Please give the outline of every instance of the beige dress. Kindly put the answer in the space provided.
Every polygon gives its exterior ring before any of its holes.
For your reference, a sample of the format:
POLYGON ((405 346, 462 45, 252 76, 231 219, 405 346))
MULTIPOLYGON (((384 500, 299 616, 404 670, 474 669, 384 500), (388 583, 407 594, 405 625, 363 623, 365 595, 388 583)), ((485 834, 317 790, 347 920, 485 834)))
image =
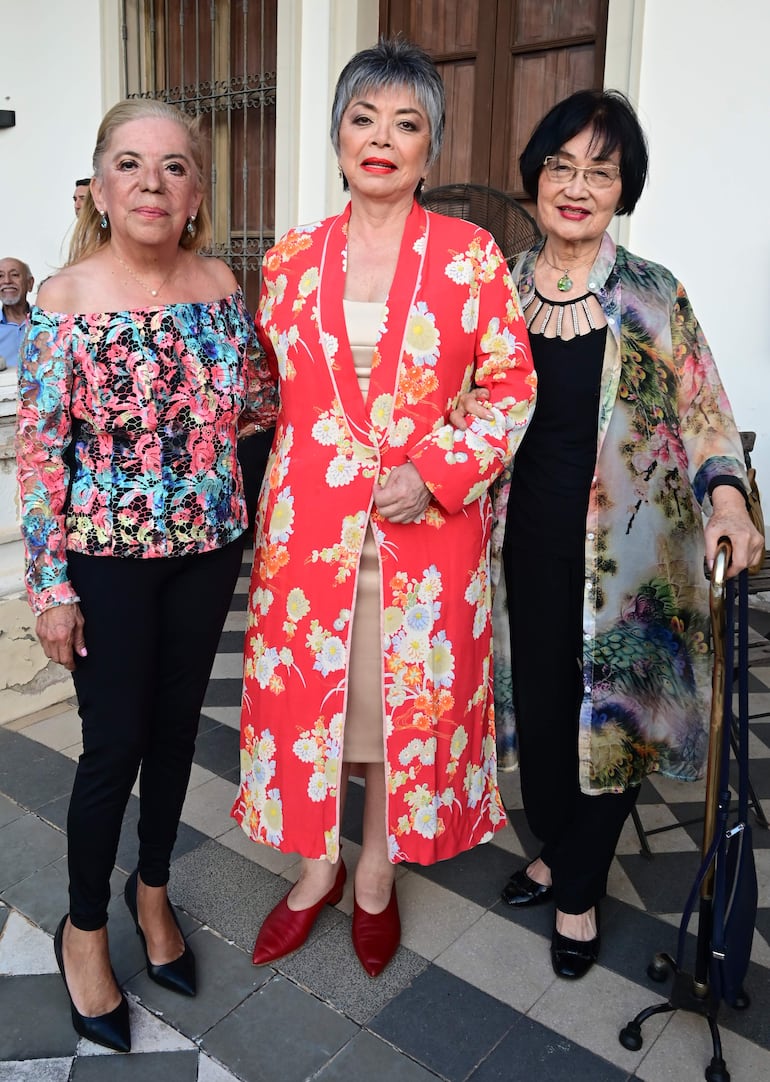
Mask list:
MULTIPOLYGON (((343 754, 343 761, 351 763, 383 762, 384 758, 383 714, 382 709, 382 665, 380 577, 378 557, 372 531, 368 527, 360 562, 358 584, 353 619, 349 683, 343 754)), ((368 392, 373 351, 384 307, 381 303, 350 301, 344 300, 344 307, 347 331, 359 384, 364 399, 368 392)))

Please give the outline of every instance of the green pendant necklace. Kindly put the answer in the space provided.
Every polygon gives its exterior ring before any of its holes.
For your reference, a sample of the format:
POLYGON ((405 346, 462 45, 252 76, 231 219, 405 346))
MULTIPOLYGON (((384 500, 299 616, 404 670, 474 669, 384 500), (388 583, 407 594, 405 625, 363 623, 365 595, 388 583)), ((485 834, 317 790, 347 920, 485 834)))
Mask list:
MULTIPOLYGON (((556 287, 561 292, 565 292, 570 291, 573 287, 574 283, 570 275, 569 269, 563 268, 552 263, 548 258, 543 247, 541 254, 547 265, 553 269, 561 272, 561 277, 557 280, 556 287)), ((595 260, 598 250, 589 259, 579 262, 573 266, 580 267, 587 265, 595 260)))

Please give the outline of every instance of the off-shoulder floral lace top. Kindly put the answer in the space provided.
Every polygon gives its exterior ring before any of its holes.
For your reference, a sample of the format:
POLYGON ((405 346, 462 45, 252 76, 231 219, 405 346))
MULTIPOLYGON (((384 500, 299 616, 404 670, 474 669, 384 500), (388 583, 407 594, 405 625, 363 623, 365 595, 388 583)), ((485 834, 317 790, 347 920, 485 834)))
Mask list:
POLYGON ((141 558, 178 556, 220 548, 241 535, 247 522, 236 449, 238 419, 248 399, 250 417, 266 427, 274 422, 276 385, 261 363, 252 322, 240 290, 225 299, 95 314, 59 314, 33 307, 20 363, 17 453, 28 596, 35 612, 75 599, 67 577, 66 552, 141 558))

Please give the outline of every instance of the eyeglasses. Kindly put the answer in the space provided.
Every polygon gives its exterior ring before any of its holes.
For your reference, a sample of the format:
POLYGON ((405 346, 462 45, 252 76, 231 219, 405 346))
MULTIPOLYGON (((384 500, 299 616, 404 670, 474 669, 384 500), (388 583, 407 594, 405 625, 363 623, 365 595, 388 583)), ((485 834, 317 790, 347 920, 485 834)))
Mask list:
POLYGON ((618 166, 611 164, 603 166, 579 167, 557 156, 547 156, 543 163, 548 178, 554 182, 566 185, 572 182, 578 173, 582 173, 588 187, 598 189, 609 189, 620 176, 620 170, 618 166))

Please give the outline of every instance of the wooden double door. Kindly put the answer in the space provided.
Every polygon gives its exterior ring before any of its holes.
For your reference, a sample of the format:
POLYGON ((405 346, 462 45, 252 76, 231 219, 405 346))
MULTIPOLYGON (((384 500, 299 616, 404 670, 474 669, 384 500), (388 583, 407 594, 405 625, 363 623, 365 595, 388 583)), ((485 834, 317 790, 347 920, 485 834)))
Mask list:
POLYGON ((608 0, 380 0, 380 27, 383 34, 401 33, 427 50, 441 71, 447 95, 447 125, 443 153, 428 179, 429 186, 469 181, 501 190, 519 199, 524 198, 517 160, 535 124, 552 105, 577 89, 603 87, 608 0))

